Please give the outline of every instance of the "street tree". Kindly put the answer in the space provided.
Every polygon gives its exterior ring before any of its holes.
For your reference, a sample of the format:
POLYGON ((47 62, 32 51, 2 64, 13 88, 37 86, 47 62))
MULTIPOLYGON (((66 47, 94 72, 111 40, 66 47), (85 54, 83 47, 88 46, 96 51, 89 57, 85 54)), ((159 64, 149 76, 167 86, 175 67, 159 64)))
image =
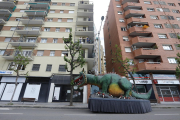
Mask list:
MULTIPOLYGON (((17 81, 20 75, 20 71, 23 66, 24 70, 29 63, 28 56, 24 56, 23 53, 21 46, 19 46, 16 50, 15 56, 13 62, 15 66, 15 67, 9 69, 12 70, 16 73, 16 75, 15 88, 12 95, 10 102, 11 105, 12 103, 12 101, 16 90, 18 83, 17 85, 17 81)), ((24 75, 28 76, 28 72, 25 74, 24 75)))
POLYGON ((180 53, 175 54, 178 56, 175 58, 177 63, 176 71, 176 75, 175 73, 177 79, 178 78, 180 77, 180 53))
POLYGON ((80 66, 82 69, 83 65, 84 67, 85 61, 83 57, 83 54, 82 45, 80 45, 80 41, 74 42, 73 43, 72 36, 72 30, 70 30, 69 37, 68 39, 63 38, 64 43, 66 44, 65 48, 68 52, 71 55, 67 56, 64 56, 64 61, 66 61, 66 63, 65 67, 68 73, 69 72, 70 72, 71 88, 70 104, 70 106, 73 106, 73 88, 74 84, 73 79, 73 72, 76 68, 80 66))
POLYGON ((118 67, 120 74, 121 72, 124 76, 128 77, 129 74, 132 80, 133 80, 134 86, 136 90, 137 93, 139 91, 137 90, 134 78, 132 74, 136 73, 135 72, 135 68, 136 70, 135 66, 132 70, 130 67, 130 65, 134 64, 134 62, 127 58, 123 60, 122 56, 121 52, 122 54, 121 50, 117 44, 115 44, 115 52, 113 52, 113 54, 114 58, 112 58, 112 62, 115 63, 120 63, 121 66, 118 67))

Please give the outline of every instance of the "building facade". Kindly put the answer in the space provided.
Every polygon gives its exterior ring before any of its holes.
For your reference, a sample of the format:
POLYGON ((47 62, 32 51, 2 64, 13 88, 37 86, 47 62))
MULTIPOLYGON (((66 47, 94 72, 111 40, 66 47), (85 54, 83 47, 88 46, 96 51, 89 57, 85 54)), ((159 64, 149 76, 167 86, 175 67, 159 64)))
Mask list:
MULTIPOLYGON (((152 86, 153 92, 150 99, 155 99, 159 102, 176 101, 180 101, 179 92, 180 88, 179 84, 179 80, 175 76, 175 70, 177 65, 175 58, 180 49, 178 46, 180 44, 179 40, 180 24, 180 1, 176 0, 145 0, 110 0, 110 2, 104 26, 105 51, 106 55, 106 60, 107 72, 115 72, 122 75, 118 67, 122 65, 117 63, 113 63, 113 52, 115 52, 115 45, 117 44, 121 51, 122 59, 130 58, 130 62, 129 62, 131 69, 136 67, 136 74, 133 75, 138 88, 139 92, 147 92, 152 86)), ((123 70, 122 66, 120 70, 123 70)), ((131 79, 129 80, 133 83, 131 79)))
MULTIPOLYGON (((16 73, 10 70, 11 68, 18 67, 14 65, 13 60, 17 53, 16 48, 20 46, 22 47, 23 54, 28 57, 29 63, 24 70, 24 66, 21 67, 20 76, 18 80, 18 85, 17 89, 15 93, 14 101, 20 101, 22 97, 31 97, 36 98, 36 101, 41 102, 65 102, 70 100, 70 77, 68 72, 66 71, 65 66, 64 56, 68 56, 69 52, 65 50, 65 43, 63 42, 63 38, 65 39, 69 37, 70 30, 72 29, 72 34, 74 42, 80 41, 84 52, 83 56, 86 62, 82 69, 79 67, 75 69, 73 75, 77 76, 84 67, 85 71, 93 70, 92 69, 94 59, 93 56, 94 36, 93 7, 93 3, 89 1, 73 0, 0 0, 0 69, 0 101, 8 101, 12 95, 12 91, 14 90, 16 73), (28 71, 28 77, 24 76, 28 71)), ((81 102, 86 103, 90 92, 90 86, 85 86, 79 89, 74 89, 73 97, 73 101, 81 102)))

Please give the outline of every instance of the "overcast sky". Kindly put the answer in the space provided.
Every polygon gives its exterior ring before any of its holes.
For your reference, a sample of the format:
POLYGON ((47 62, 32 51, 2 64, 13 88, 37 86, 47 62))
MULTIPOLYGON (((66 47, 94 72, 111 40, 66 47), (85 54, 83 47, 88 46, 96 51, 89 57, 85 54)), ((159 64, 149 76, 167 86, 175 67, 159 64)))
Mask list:
MULTIPOLYGON (((108 8, 110 0, 91 0, 89 1, 93 1, 94 5, 94 23, 96 27, 97 31, 99 31, 101 23, 101 16, 104 16, 105 17, 107 13, 108 8)), ((103 29, 104 21, 106 20, 104 20, 102 25, 100 35, 101 43, 104 47, 104 40, 103 29)))

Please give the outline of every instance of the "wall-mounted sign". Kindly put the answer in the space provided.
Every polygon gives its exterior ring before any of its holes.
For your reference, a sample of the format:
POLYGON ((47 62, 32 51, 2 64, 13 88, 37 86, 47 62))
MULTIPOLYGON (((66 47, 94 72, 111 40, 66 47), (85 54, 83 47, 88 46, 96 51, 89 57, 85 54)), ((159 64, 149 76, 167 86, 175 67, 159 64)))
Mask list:
MULTIPOLYGON (((152 84, 152 81, 150 80, 135 80, 135 84, 152 84)), ((130 81, 133 85, 133 80, 131 80, 130 81)))
POLYGON ((179 81, 180 80, 158 80, 158 84, 180 84, 179 81))
POLYGON ((0 74, 13 74, 13 71, 4 71, 0 70, 0 74))

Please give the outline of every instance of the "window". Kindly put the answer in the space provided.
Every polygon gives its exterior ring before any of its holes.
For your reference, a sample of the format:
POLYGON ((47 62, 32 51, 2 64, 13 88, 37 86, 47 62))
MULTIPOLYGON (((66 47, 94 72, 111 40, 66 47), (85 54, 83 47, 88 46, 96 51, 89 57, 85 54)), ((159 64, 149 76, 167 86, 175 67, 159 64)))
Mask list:
POLYGON ((46 32, 49 32, 50 30, 50 28, 44 28, 45 33, 46 32))
POLYGON ((65 32, 70 32, 70 28, 66 28, 65 32))
POLYGON ((173 13, 180 13, 179 10, 172 10, 173 13))
POLYGON ((5 41, 3 42, 10 42, 11 38, 5 38, 5 41))
POLYGON ((123 41, 129 41, 129 38, 126 36, 124 36, 123 39, 123 41))
POLYGON ((48 22, 52 22, 54 20, 52 18, 48 18, 47 20, 48 22))
POLYGON ((75 6, 75 3, 70 3, 70 6, 75 6))
POLYGON ((64 13, 64 10, 60 10, 60 13, 64 13))
POLYGON ((121 1, 119 0, 114 0, 117 1, 121 1))
POLYGON ((60 30, 60 28, 56 28, 55 32, 59 32, 60 30))
POLYGON ((53 43, 57 43, 58 39, 56 38, 54 38, 53 41, 53 43))
POLYGON ((30 3, 26 3, 25 1, 24 5, 28 5, 30 3))
POLYGON ((50 13, 55 13, 55 10, 50 10, 50 13))
POLYGON ((41 51, 37 51, 37 55, 35 56, 43 56, 44 52, 42 49, 41 51))
POLYGON ((123 12, 122 11, 118 11, 118 14, 123 14, 123 12))
POLYGON ((41 43, 47 43, 47 39, 46 38, 42 38, 41 41, 41 43))
POLYGON ((161 19, 167 19, 167 16, 163 15, 160 15, 161 19))
POLYGON ((129 59, 128 65, 129 64, 130 65, 134 65, 134 63, 133 59, 129 59))
POLYGON ((139 63, 143 63, 144 61, 144 59, 138 59, 139 63))
POLYGON ((16 27, 12 27, 11 26, 10 31, 12 31, 16 30, 16 27))
POLYGON ((151 4, 151 2, 149 1, 144 1, 144 4, 151 4))
POLYGON ((174 33, 169 33, 170 37, 173 38, 177 38, 177 35, 174 33))
POLYGON ((68 22, 73 22, 73 19, 72 18, 68 18, 67 21, 68 22))
POLYGON ((165 12, 169 12, 171 11, 167 8, 163 8, 163 11, 165 12))
POLYGON ((57 5, 57 3, 52 3, 52 5, 57 5))
POLYGON ((74 10, 69 10, 69 13, 74 13, 74 10))
POLYGON ((119 5, 117 5, 115 6, 120 8, 121 6, 122 5, 117 4, 119 5))
POLYGON ((165 5, 167 4, 163 1, 159 1, 159 2, 161 5, 165 5))
POLYGON ((20 70, 25 70, 25 67, 27 66, 23 65, 17 65, 17 69, 20 70))
POLYGON ((119 22, 125 22, 124 19, 119 19, 119 22))
POLYGON ((40 64, 33 64, 32 71, 39 71, 40 67, 40 64))
POLYGON ((158 37, 162 39, 167 39, 167 35, 165 34, 158 34, 158 37))
POLYGON ((50 51, 50 56, 55 56, 55 51, 50 51))
POLYGON ((172 28, 171 24, 168 24, 164 23, 165 27, 168 28, 172 28))
POLYGON ((66 72, 65 65, 59 65, 59 71, 64 72, 66 72))
POLYGON ((172 27, 175 29, 180 29, 180 28, 178 24, 172 24, 172 27))
POLYGON ((62 18, 60 18, 59 17, 58 22, 62 22, 62 18))
POLYGON ((180 21, 180 17, 176 17, 177 21, 180 21))
POLYGON ((0 50, 0 55, 3 55, 5 51, 6 50, 0 50))
POLYGON ((173 16, 167 16, 169 20, 175 20, 173 16))
POLYGON ((24 12, 26 10, 20 10, 20 12, 24 12))
POLYGON ((171 45, 163 45, 163 49, 166 50, 173 50, 171 45))
POLYGON ((10 62, 12 63, 9 63, 8 70, 12 70, 17 68, 17 64, 16 66, 14 62, 10 62))
POLYGON ((32 27, 31 30, 40 30, 40 27, 32 27))
POLYGON ((52 67, 52 65, 48 64, 46 68, 46 71, 51 71, 52 67))
POLYGON ((15 21, 20 21, 21 18, 16 18, 15 21))
POLYGON ((158 16, 152 16, 151 14, 150 18, 153 19, 158 19, 158 16))
POLYGON ((121 31, 127 31, 126 27, 121 27, 121 31))
POLYGON ((153 1, 154 4, 159 4, 159 2, 157 1, 153 1))
POLYGON ((65 6, 65 3, 62 3, 62 6, 65 6))
POLYGON ((155 11, 154 8, 147 8, 147 11, 155 11))
POLYGON ((157 28, 163 28, 162 25, 163 24, 154 24, 154 27, 157 28))
POLYGON ((175 4, 173 3, 168 3, 169 6, 175 6, 175 4))
POLYGON ((163 9, 161 8, 156 8, 157 11, 163 12, 163 9))
POLYGON ((125 47, 125 52, 131 52, 131 48, 129 47, 125 47))
POLYGON ((66 56, 67 58, 68 54, 68 51, 62 51, 61 56, 66 56))
POLYGON ((168 58, 168 62, 171 63, 176 63, 176 62, 175 58, 168 58))

